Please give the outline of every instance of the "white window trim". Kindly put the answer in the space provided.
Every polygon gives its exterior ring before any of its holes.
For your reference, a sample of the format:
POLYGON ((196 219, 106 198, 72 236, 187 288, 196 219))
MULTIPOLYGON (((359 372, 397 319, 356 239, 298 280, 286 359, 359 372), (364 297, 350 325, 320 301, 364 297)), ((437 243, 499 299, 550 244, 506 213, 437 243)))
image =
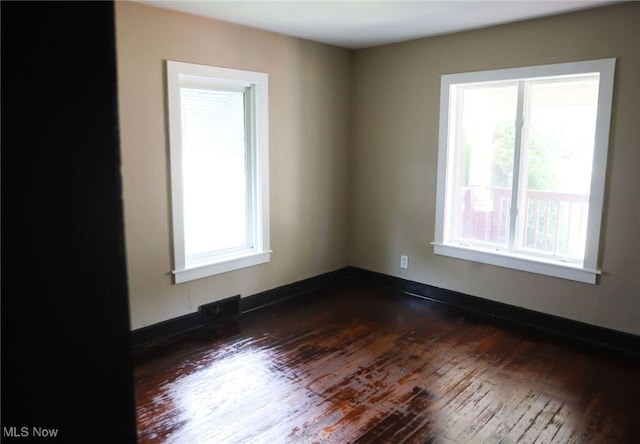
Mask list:
POLYGON ((176 284, 269 262, 271 253, 270 247, 269 202, 268 113, 268 75, 264 73, 172 61, 166 61, 167 81, 167 99, 169 124, 170 161, 173 233, 174 280, 176 284), (180 75, 194 77, 193 82, 202 82, 208 86, 222 85, 226 87, 249 88, 253 105, 250 109, 254 111, 249 117, 252 122, 253 129, 249 143, 254 146, 251 151, 255 157, 251 162, 255 181, 251 184, 255 201, 251 205, 257 225, 252 245, 248 248, 223 254, 212 255, 204 262, 187 264, 185 253, 183 212, 182 147, 180 96, 180 75))
POLYGON ((605 177, 612 105, 615 58, 597 60, 466 73, 443 75, 441 79, 440 114, 435 233, 433 245, 435 254, 572 280, 594 284, 600 272, 597 264, 605 186, 605 177), (552 76, 599 73, 600 77, 593 163, 587 227, 587 239, 583 264, 573 264, 557 261, 475 247, 471 247, 446 243, 444 237, 444 223, 446 215, 446 195, 448 170, 451 166, 448 157, 450 87, 455 84, 502 81, 552 76))

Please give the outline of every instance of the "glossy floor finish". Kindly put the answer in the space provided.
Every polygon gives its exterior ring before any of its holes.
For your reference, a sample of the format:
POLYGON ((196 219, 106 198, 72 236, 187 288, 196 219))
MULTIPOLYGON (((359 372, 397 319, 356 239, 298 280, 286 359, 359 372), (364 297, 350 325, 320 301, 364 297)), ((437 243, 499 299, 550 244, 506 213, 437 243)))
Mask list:
POLYGON ((236 325, 186 337, 156 348, 137 350, 136 362, 138 436, 141 443, 526 443, 640 443, 640 363, 635 359, 562 341, 487 320, 432 302, 363 285, 346 285, 339 288, 245 314, 236 325))

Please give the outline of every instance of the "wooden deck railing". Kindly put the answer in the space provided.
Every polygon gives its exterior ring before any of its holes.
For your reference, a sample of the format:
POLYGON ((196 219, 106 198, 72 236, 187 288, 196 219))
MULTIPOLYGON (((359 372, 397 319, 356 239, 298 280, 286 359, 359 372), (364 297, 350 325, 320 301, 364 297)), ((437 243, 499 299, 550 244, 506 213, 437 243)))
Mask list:
MULTIPOLYGON (((518 245, 523 248, 556 254, 573 256, 582 252, 586 230, 588 207, 588 195, 531 190, 526 193, 526 204, 519 209, 525 218, 518 245)), ((511 199, 511 190, 503 188, 474 188, 470 187, 461 189, 461 203, 459 215, 458 234, 459 238, 505 245, 508 244, 509 228, 509 214, 511 199)))

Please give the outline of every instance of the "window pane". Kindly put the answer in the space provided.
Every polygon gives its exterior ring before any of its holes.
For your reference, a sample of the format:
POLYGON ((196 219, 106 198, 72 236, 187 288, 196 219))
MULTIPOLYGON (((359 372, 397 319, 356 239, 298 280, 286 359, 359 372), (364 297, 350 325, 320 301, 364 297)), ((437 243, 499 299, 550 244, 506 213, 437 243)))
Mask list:
POLYGON ((477 86, 460 88, 458 92, 458 120, 456 124, 456 145, 457 161, 454 174, 457 187, 453 201, 451 219, 453 227, 452 238, 462 242, 485 243, 496 245, 507 246, 509 242, 509 215, 514 159, 515 120, 517 101, 517 84, 477 86))
POLYGON ((586 239, 588 208, 594 145, 598 90, 598 76, 591 77, 570 80, 540 81, 531 83, 528 90, 529 104, 529 123, 525 141, 526 182, 525 195, 521 199, 525 204, 522 248, 574 259, 583 258, 586 239))
POLYGON ((201 89, 181 88, 183 163, 185 250, 187 258, 211 252, 245 246, 248 242, 247 229, 247 208, 245 158, 245 125, 244 92, 216 91, 201 89))

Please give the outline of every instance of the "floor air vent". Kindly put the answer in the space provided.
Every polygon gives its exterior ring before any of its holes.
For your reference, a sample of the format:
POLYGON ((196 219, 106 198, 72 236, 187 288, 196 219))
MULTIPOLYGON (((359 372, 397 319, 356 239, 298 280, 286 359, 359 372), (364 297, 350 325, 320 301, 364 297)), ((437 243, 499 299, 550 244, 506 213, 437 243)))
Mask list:
POLYGON ((225 321, 236 319, 240 313, 240 294, 232 297, 199 306, 199 311, 202 325, 211 325, 221 323, 225 321))

